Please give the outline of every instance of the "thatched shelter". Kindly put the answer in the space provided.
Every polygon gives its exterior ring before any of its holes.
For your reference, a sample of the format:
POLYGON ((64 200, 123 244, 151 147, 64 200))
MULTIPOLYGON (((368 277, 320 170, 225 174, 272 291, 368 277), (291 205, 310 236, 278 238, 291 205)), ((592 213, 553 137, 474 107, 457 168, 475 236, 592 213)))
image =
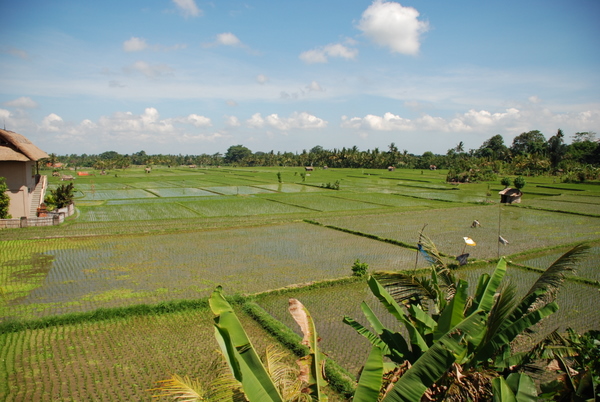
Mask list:
POLYGON ((23 135, 4 129, 0 129, 0 176, 4 177, 8 188, 7 192, 10 198, 9 214, 15 217, 26 217, 35 216, 35 212, 44 199, 45 193, 45 180, 38 186, 41 177, 38 173, 38 161, 44 158, 48 158, 47 154, 32 143, 23 135))
POLYGON ((520 190, 511 188, 506 188, 498 193, 501 195, 501 203, 511 204, 514 203, 520 203, 521 201, 522 193, 520 190))

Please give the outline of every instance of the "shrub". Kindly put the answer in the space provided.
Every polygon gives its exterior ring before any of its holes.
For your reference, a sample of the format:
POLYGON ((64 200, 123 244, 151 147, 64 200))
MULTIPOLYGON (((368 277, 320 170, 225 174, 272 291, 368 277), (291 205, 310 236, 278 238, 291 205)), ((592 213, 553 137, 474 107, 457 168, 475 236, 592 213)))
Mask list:
POLYGON ((10 218, 10 214, 9 216, 8 211, 10 200, 8 194, 6 194, 7 188, 8 190, 4 177, 0 177, 0 219, 3 219, 10 218))
POLYGON ((369 267, 367 263, 361 263, 359 259, 357 259, 352 266, 353 276, 356 276, 361 277, 366 275, 369 267))
POLYGON ((511 186, 511 179, 507 177, 505 177, 501 179, 501 184, 506 188, 511 186))
POLYGON ((72 203, 74 198, 74 187, 73 183, 70 183, 66 185, 59 185, 55 190, 51 190, 49 195, 45 199, 45 203, 51 207, 50 209, 53 209, 52 206, 56 208, 62 208, 66 207, 72 203))
POLYGON ((525 180, 522 176, 518 176, 518 177, 514 179, 514 186, 519 190, 521 190, 526 184, 525 180))

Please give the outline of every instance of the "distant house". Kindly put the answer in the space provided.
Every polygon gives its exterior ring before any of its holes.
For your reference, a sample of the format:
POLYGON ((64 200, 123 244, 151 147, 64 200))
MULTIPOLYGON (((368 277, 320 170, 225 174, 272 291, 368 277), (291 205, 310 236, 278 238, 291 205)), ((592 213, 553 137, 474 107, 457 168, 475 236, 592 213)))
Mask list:
POLYGON ((44 158, 48 158, 48 155, 37 147, 22 135, 8 130, 0 129, 0 176, 5 178, 8 189, 6 193, 10 196, 9 213, 13 218, 28 217, 35 217, 37 209, 44 200, 47 182, 46 177, 38 175, 38 161, 44 158))
POLYGON ((515 203, 520 203, 521 201, 522 193, 520 190, 511 188, 506 188, 498 193, 501 195, 501 203, 506 203, 510 204, 515 203))

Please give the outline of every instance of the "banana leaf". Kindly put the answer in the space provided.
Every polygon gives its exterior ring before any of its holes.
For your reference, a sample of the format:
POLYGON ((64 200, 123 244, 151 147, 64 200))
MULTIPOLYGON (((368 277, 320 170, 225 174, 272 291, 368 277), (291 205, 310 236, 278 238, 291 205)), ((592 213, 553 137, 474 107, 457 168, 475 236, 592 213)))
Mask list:
POLYGON ((468 296, 467 291, 468 284, 465 280, 460 280, 454 296, 448 305, 443 310, 438 321, 436 330, 434 333, 434 340, 438 339, 445 334, 452 328, 465 318, 464 315, 465 304, 468 296))
POLYGON ((419 355, 427 350, 429 347, 423 337, 412 323, 406 316, 404 311, 394 300, 385 289, 372 275, 368 280, 369 288, 370 286, 372 292, 386 308, 396 319, 404 324, 408 332, 411 343, 413 347, 413 353, 419 355))
POLYGON ((218 342, 235 378, 241 383, 245 394, 251 402, 265 402, 270 401, 279 402, 283 400, 276 387, 260 359, 231 306, 223 296, 221 287, 217 287, 209 299, 209 304, 213 313, 218 316, 215 319, 215 334, 218 342))
POLYGON ((509 385, 507 384, 505 379, 501 377, 497 377, 492 380, 492 391, 493 395, 492 400, 494 402, 517 402, 517 400, 514 393, 511 389, 509 385))
POLYGON ((350 326, 354 329, 361 335, 368 339, 372 345, 380 348, 386 356, 390 353, 390 349, 388 347, 385 342, 384 342, 375 334, 353 319, 346 316, 342 319, 344 323, 350 326))
POLYGON ((318 348, 318 341, 319 341, 313 319, 304 305, 298 299, 289 298, 289 312, 300 327, 304 335, 302 343, 310 348, 310 354, 301 358, 297 362, 300 367, 301 374, 309 385, 312 398, 318 401, 325 402, 328 400, 327 396, 321 392, 321 388, 325 386, 326 382, 323 376, 325 360, 323 355, 318 348))
POLYGON ((536 386, 532 378, 526 374, 520 373, 512 373, 507 377, 506 382, 513 392, 517 401, 520 402, 524 402, 529 401, 534 402, 538 400, 538 396, 536 386))
POLYGON ((383 363, 383 352, 379 347, 373 346, 366 363, 359 378, 358 385, 353 398, 353 402, 370 402, 378 400, 379 395, 382 384, 384 370, 383 363))
POLYGON ((450 368, 455 360, 455 354, 460 355, 466 349, 466 345, 463 339, 465 335, 473 333, 480 333, 484 324, 485 312, 478 311, 465 319, 449 331, 430 347, 396 383, 390 392, 384 397, 384 402, 398 401, 405 402, 419 402, 425 391, 441 378, 450 368))

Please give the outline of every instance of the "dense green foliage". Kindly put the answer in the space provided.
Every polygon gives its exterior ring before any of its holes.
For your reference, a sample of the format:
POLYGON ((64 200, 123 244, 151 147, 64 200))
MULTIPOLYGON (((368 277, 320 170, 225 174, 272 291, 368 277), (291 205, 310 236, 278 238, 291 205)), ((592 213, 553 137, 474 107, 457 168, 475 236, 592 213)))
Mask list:
POLYGON ((7 188, 8 190, 4 177, 0 177, 0 219, 5 219, 10 217, 8 213, 8 211, 10 200, 10 199, 7 193, 6 195, 7 188))
POLYGON ((46 196, 45 201, 46 205, 52 209, 56 208, 58 209, 66 207, 73 203, 74 197, 74 184, 72 183, 59 185, 56 189, 50 190, 50 194, 46 196))
POLYGON ((572 144, 565 144, 565 135, 560 129, 547 140, 543 133, 537 130, 522 133, 515 137, 510 147, 506 146, 501 135, 495 135, 483 143, 480 148, 466 151, 462 142, 456 147, 449 150, 446 155, 436 155, 429 151, 419 155, 411 154, 406 150, 400 151, 394 143, 390 144, 385 152, 376 148, 362 151, 355 147, 327 150, 320 146, 300 152, 273 152, 253 151, 242 145, 236 145, 229 147, 225 154, 175 155, 148 155, 143 151, 128 155, 121 155, 114 151, 105 152, 99 155, 76 155, 52 156, 52 161, 60 161, 71 167, 105 169, 126 168, 132 165, 167 165, 171 167, 183 165, 216 166, 227 164, 238 166, 304 166, 346 168, 365 168, 385 169, 389 167, 415 169, 450 169, 448 180, 456 182, 490 180, 498 174, 524 175, 528 176, 546 174, 559 175, 566 180, 591 180, 599 178, 600 146, 593 132, 574 133, 572 144))

